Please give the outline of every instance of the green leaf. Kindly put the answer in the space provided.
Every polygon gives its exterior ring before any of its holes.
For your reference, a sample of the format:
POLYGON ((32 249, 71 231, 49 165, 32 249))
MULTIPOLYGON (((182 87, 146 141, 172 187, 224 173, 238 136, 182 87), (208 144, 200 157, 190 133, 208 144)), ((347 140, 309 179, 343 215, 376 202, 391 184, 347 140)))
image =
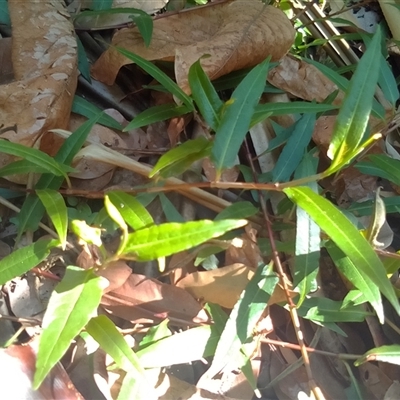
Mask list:
POLYGON ((7 176, 17 174, 40 173, 44 173, 48 172, 48 169, 41 166, 36 165, 27 160, 21 160, 10 163, 0 169, 0 177, 7 176))
POLYGON ((93 10, 107 10, 111 8, 112 6, 113 0, 96 0, 92 2, 91 6, 93 10))
POLYGON ((154 224, 154 220, 150 214, 136 198, 124 192, 120 191, 111 191, 106 193, 114 205, 118 210, 127 224, 134 230, 138 230, 146 227, 150 225, 154 224))
POLYGON ((117 365, 119 367, 133 376, 146 380, 145 371, 141 364, 141 362, 136 354, 129 346, 122 335, 117 329, 112 321, 106 315, 100 315, 90 320, 86 327, 87 332, 98 342, 100 346, 107 354, 111 356, 117 365))
POLYGON ((316 322, 326 323, 339 322, 363 322, 367 316, 371 316, 373 314, 365 310, 364 306, 351 306, 346 308, 342 308, 343 302, 339 301, 334 301, 330 299, 320 297, 322 298, 311 298, 305 299, 301 307, 297 309, 298 314, 303 318, 316 322))
POLYGON ((65 173, 75 170, 67 165, 63 165, 54 160, 54 159, 42 151, 19 144, 0 139, 0 152, 20 157, 44 169, 48 172, 53 174, 53 175, 66 177, 68 175, 65 173))
POLYGON ((287 142, 280 155, 272 172, 273 182, 277 182, 279 181, 284 182, 289 180, 293 172, 295 171, 304 155, 306 149, 311 139, 316 119, 315 114, 306 114, 296 123, 296 127, 292 134, 287 141, 287 142))
POLYGON ((141 349, 143 349, 157 341, 164 339, 171 336, 173 334, 172 333, 168 327, 169 321, 166 317, 160 324, 150 327, 146 335, 141 341, 139 347, 141 349))
POLYGON ((100 228, 89 226, 86 221, 80 220, 71 220, 71 230, 83 241, 88 244, 93 244, 99 247, 102 247, 102 243, 101 236, 102 232, 100 228))
MULTIPOLYGON (((85 117, 90 118, 97 116, 102 112, 102 110, 87 100, 79 96, 75 95, 72 106, 72 112, 76 113, 85 117)), ((123 126, 110 116, 104 113, 103 113, 97 122, 100 124, 106 126, 110 128, 122 131, 123 130, 123 126)))
POLYGON ((218 180, 221 173, 222 169, 232 167, 234 164, 241 145, 250 126, 252 115, 262 93, 269 67, 269 58, 254 68, 252 70, 237 87, 222 111, 222 117, 216 134, 212 151, 212 155, 216 168, 218 180))
POLYGON ((162 155, 149 175, 150 179, 151 178, 158 174, 163 177, 175 176, 187 170, 194 162, 210 155, 212 144, 210 141, 203 137, 192 140, 188 140, 182 144, 170 150, 166 154, 162 155))
POLYGON ((384 316, 384 312, 383 305, 379 289, 370 278, 361 271, 332 241, 328 241, 325 246, 329 253, 333 261, 337 267, 343 274, 363 295, 372 306, 381 320, 384 316))
POLYGON ((2 24, 7 26, 11 26, 11 23, 8 8, 8 3, 6 0, 2 0, 1 2, 0 0, 0 24, 2 24))
POLYGON ((159 199, 161 203, 162 209, 166 217, 167 222, 177 222, 181 223, 186 222, 184 218, 177 209, 174 205, 164 193, 160 193, 159 195, 159 199))
POLYGON ((199 220, 180 224, 178 223, 167 223, 142 229, 128 235, 128 239, 123 256, 131 258, 140 261, 147 261, 170 255, 196 246, 210 239, 220 236, 226 232, 243 226, 247 224, 247 220, 226 220, 213 222, 209 220, 199 220))
POLYGON ((392 158, 385 154, 375 154, 367 156, 369 161, 363 161, 356 164, 355 166, 360 172, 370 174, 368 175, 378 176, 382 178, 387 179, 397 185, 400 185, 400 161, 392 158))
POLYGON ((334 126, 333 136, 331 142, 328 152, 328 157, 332 159, 332 163, 329 170, 335 170, 336 167, 346 161, 348 155, 356 150, 359 146, 363 138, 368 122, 372 107, 373 100, 379 73, 380 48, 381 44, 381 31, 378 29, 369 47, 361 59, 351 80, 334 126), (368 75, 368 79, 364 78, 368 75))
POLYGON ((226 219, 245 219, 257 214, 259 210, 252 203, 248 201, 237 202, 232 204, 223 210, 215 217, 215 221, 226 219))
MULTIPOLYGON (((84 143, 93 126, 101 116, 100 114, 83 123, 71 136, 69 136, 64 142, 54 159, 60 163, 71 164, 72 160, 84 143)), ((29 194, 26 199, 17 218, 18 218, 18 238, 25 230, 36 230, 45 210, 37 195, 29 194)), ((40 178, 35 187, 37 189, 52 189, 56 190, 60 188, 64 178, 48 174, 45 174, 40 178)))
POLYGON ((199 109, 202 116, 211 129, 215 131, 217 130, 220 123, 220 114, 223 104, 209 78, 205 73, 201 66, 200 59, 190 66, 188 79, 192 94, 197 106, 199 109))
POLYGON ((294 101, 296 102, 282 103, 284 102, 260 104, 255 107, 255 111, 253 115, 251 125, 255 125, 256 123, 261 122, 260 119, 266 113, 270 113, 271 116, 275 116, 291 114, 313 113, 313 114, 326 112, 337 109, 338 107, 334 105, 326 104, 309 103, 300 101, 294 101))
POLYGON ((391 345, 386 345, 376 348, 372 349, 367 352, 361 357, 354 362, 354 365, 357 366, 369 361, 385 362, 397 365, 400 365, 400 345, 395 344, 391 345))
POLYGON ((11 280, 25 273, 36 266, 41 262, 46 259, 50 253, 50 249, 59 245, 59 241, 54 239, 48 240, 39 240, 32 244, 14 251, 0 260, 0 286, 11 280))
POLYGON ((159 106, 155 106, 148 109, 137 115, 123 130, 125 132, 130 130, 139 128, 150 124, 186 114, 193 111, 185 105, 178 106, 175 104, 164 104, 159 106))
MULTIPOLYGON (((312 290, 317 288, 317 284, 316 277, 319 269, 320 249, 320 228, 301 207, 296 206, 296 234, 294 279, 293 284, 299 291, 300 296, 296 306, 300 306, 308 293, 312 290)), ((318 166, 318 158, 314 157, 314 151, 310 151, 304 158, 295 174, 295 178, 298 179, 315 174, 318 166)), ((307 185, 313 192, 317 192, 318 188, 316 181, 307 185)))
POLYGON ((117 50, 126 57, 135 63, 144 70, 161 84, 171 93, 182 102, 186 106, 188 110, 192 111, 194 110, 193 101, 177 84, 162 71, 152 63, 137 55, 122 48, 116 47, 117 50))
POLYGON ((207 377, 212 378, 218 373, 227 365, 232 363, 236 363, 238 359, 243 361, 243 355, 240 350, 244 344, 249 342, 252 338, 254 329, 262 314, 263 313, 279 279, 273 271, 272 264, 258 267, 255 274, 248 284, 231 312, 227 322, 219 340, 213 361, 209 369, 206 373, 207 377))
POLYGON ((104 278, 96 276, 92 270, 84 270, 77 267, 69 266, 63 279, 57 286, 51 295, 47 309, 43 319, 42 325, 43 329, 40 339, 33 386, 36 391, 52 368, 58 362, 68 349, 72 341, 75 337, 87 323, 99 305, 103 289, 106 286, 104 278))
POLYGON ((43 189, 41 190, 36 190, 36 193, 44 206, 56 230, 60 240, 63 249, 65 249, 67 238, 68 223, 67 208, 64 200, 61 194, 55 190, 47 189, 43 189))
MULTIPOLYGON (((364 202, 358 203, 353 203, 347 210, 355 213, 360 216, 371 215, 373 208, 373 200, 369 200, 364 202)), ((400 212, 400 196, 392 196, 394 197, 383 198, 385 205, 387 214, 392 213, 396 213, 400 212)))
MULTIPOLYGON (((316 194, 310 189, 305 187, 283 189, 289 198, 308 213, 311 217, 330 237, 352 262, 357 266, 358 270, 372 281, 388 299, 398 313, 400 312, 399 302, 392 286, 386 274, 383 264, 371 246, 355 227, 339 210, 323 197, 316 194)), ((376 311, 381 322, 383 322, 384 317, 379 307, 376 311)))
POLYGON ((153 32, 153 20, 150 15, 142 11, 143 12, 138 15, 134 15, 136 14, 131 15, 131 18, 138 28, 140 33, 142 36, 146 47, 149 47, 151 40, 153 32))
POLYGON ((87 57, 85 49, 78 35, 75 36, 77 42, 78 60, 78 68, 83 77, 90 83, 91 83, 90 69, 90 65, 87 57))

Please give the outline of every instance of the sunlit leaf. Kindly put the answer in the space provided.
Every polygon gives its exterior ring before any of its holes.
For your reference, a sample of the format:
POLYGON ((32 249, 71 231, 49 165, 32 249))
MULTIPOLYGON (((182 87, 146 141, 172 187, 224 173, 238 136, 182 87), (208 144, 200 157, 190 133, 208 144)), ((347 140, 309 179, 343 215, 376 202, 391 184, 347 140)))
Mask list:
POLYGON ((124 192, 120 191, 111 191, 106 193, 107 195, 123 217, 124 220, 132 229, 137 230, 144 228, 154 223, 152 216, 150 214, 136 198, 124 192))
POLYGON ((145 372, 138 357, 135 353, 129 346, 122 335, 117 329, 112 321, 106 315, 100 315, 90 320, 86 327, 87 332, 98 342, 100 346, 107 354, 111 356, 117 365, 119 367, 132 375, 145 380, 146 379, 144 375, 145 372))
POLYGON ((361 306, 350 306, 346 308, 342 307, 342 302, 338 301, 334 301, 328 298, 319 297, 321 298, 309 298, 305 299, 301 306, 297 311, 300 316, 312 321, 325 323, 338 322, 363 322, 367 316, 374 315, 370 312, 366 311, 365 307, 361 306))
POLYGON ((328 241, 325 246, 329 253, 333 261, 337 267, 343 274, 354 286, 362 292, 365 299, 370 302, 373 307, 377 312, 378 315, 383 315, 384 313, 382 301, 379 289, 369 277, 361 272, 359 268, 332 242, 328 241))
MULTIPOLYGON (((391 283, 387 277, 384 267, 381 261, 371 246, 350 221, 329 201, 315 193, 310 189, 305 187, 283 189, 290 199, 305 210, 320 227, 321 229, 325 231, 336 244, 357 267, 359 271, 370 279, 388 299, 398 313, 400 311, 400 306, 396 295, 391 283)), ((384 316, 381 309, 379 308, 375 310, 380 321, 383 322, 384 316)))
POLYGON ((368 123, 377 82, 379 74, 379 67, 381 39, 381 31, 378 29, 369 47, 361 59, 352 78, 336 120, 330 146, 328 152, 328 156, 333 160, 330 169, 334 170, 334 168, 342 163, 347 157, 349 153, 357 149, 363 138, 368 123), (368 79, 364 78, 368 75, 368 79))
POLYGON ((253 331, 257 323, 265 309, 279 279, 273 271, 272 264, 257 269, 255 274, 246 287, 231 313, 219 340, 213 361, 209 369, 206 373, 206 377, 212 378, 224 368, 229 363, 238 359, 243 359, 242 346, 252 338, 253 331))
POLYGON ((44 189, 40 190, 36 190, 36 193, 43 204, 53 224, 56 231, 59 236, 62 247, 65 249, 66 242, 67 238, 68 222, 67 207, 66 207, 64 199, 60 193, 54 190, 48 189, 44 189))
POLYGON ((400 345, 394 344, 392 345, 386 345, 376 348, 372 349, 367 352, 353 363, 357 366, 369 361, 385 362, 397 365, 400 365, 400 345))
MULTIPOLYGON (((299 291, 300 296, 297 305, 299 306, 309 292, 317 287, 316 277, 319 269, 320 247, 320 228, 302 208, 298 206, 296 208, 296 235, 295 254, 294 285, 299 291)), ((305 155, 295 174, 295 179, 299 179, 305 177, 315 174, 318 166, 318 158, 314 157, 314 150, 305 155)), ((308 184, 308 187, 316 193, 318 189, 316 181, 308 184)))
POLYGON ((128 235, 128 239, 123 256, 140 261, 145 261, 157 259, 164 256, 168 256, 180 251, 188 249, 198 245, 212 238, 220 236, 226 232, 246 225, 248 221, 242 220, 224 220, 220 221, 200 220, 180 224, 178 223, 167 223, 142 229, 128 235))
POLYGON ((20 276, 36 266, 45 259, 50 253, 50 249, 59 245, 59 241, 54 239, 49 240, 39 240, 34 243, 22 248, 15 250, 11 253, 0 260, 0 285, 2 285, 14 278, 20 276))
POLYGON ((75 337, 87 323, 99 305, 102 294, 102 290, 106 286, 104 278, 95 275, 92 270, 85 270, 71 266, 67 268, 66 273, 63 279, 57 286, 51 295, 43 321, 42 326, 43 330, 40 339, 33 386, 36 390, 43 381, 54 365, 58 362, 68 349, 72 341, 75 337))
POLYGON ((203 137, 198 137, 200 138, 185 141, 184 143, 170 150, 160 157, 160 158, 149 175, 150 178, 158 174, 163 177, 175 176, 187 170, 194 162, 210 155, 212 144, 210 141, 203 137))

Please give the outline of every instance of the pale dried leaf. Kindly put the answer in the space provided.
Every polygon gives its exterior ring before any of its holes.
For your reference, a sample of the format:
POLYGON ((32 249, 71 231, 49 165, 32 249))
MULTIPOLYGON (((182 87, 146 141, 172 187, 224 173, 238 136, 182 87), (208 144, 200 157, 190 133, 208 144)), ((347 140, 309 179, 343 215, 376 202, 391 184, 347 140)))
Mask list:
POLYGON ((194 322, 208 322, 209 318, 198 302, 187 292, 181 288, 166 284, 139 274, 132 274, 121 287, 103 296, 102 305, 114 314, 129 321, 158 321, 167 318, 176 323, 190 324, 194 322))
POLYGON ((232 308, 239 298, 241 293, 244 289, 254 274, 253 270, 243 264, 237 263, 224 267, 207 271, 196 272, 187 276, 178 282, 177 286, 186 290, 196 298, 200 298, 207 302, 215 303, 227 308, 232 308))
MULTIPOLYGON (((152 40, 150 45, 147 49, 137 28, 130 28, 122 29, 114 35, 112 44, 126 49, 148 60, 162 59, 167 60, 175 60, 175 74, 178 83, 186 92, 190 91, 187 81, 188 71, 191 65, 204 55, 210 55, 201 61, 204 70, 211 79, 215 79, 230 72, 255 65, 261 62, 270 55, 274 61, 278 60, 286 54, 294 40, 294 29, 286 16, 280 9, 270 6, 266 6, 258 0, 236 0, 236 1, 217 4, 209 7, 201 7, 154 21, 154 28, 152 40)), ((95 78, 108 84, 112 84, 120 68, 124 65, 131 63, 114 48, 109 48, 95 64, 92 71, 95 78)))
MULTIPOLYGON (((294 57, 290 55, 287 55, 281 59, 281 61, 278 66, 271 70, 268 75, 268 81, 275 86, 304 100, 321 102, 333 92, 338 89, 336 85, 314 66, 294 57)), ((333 103, 340 104, 344 96, 344 92, 339 92, 333 103)))
MULTIPOLYGON (((65 128, 68 121, 73 97, 77 82, 77 52, 73 26, 62 2, 49 1, 26 1, 10 0, 8 4, 12 23, 13 37, 12 62, 15 81, 1 86, 0 93, 0 121, 10 128, 0 135, 3 138, 29 146, 33 146, 37 140, 41 140, 41 149, 50 150, 53 155, 61 142, 59 138, 55 139, 47 130, 54 128, 65 128)), ((9 157, 2 156, 0 160, 0 167, 11 161, 9 157)))

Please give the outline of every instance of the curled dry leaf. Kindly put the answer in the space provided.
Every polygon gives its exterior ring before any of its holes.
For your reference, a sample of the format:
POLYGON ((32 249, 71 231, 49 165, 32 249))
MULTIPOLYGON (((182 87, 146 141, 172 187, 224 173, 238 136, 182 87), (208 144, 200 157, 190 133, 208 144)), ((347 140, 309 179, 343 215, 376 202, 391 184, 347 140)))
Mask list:
MULTIPOLYGON (((52 154, 57 150, 57 144, 60 140, 47 132, 53 128, 66 128, 77 83, 77 49, 73 26, 62 2, 49 0, 45 1, 39 1, 30 0, 26 1, 10 0, 8 3, 12 25, 13 41, 12 58, 14 77, 16 81, 0 86, 0 120, 4 125, 0 137, 31 147, 40 139, 40 148, 52 154)), ((6 165, 11 158, 2 155, 0 162, 0 167, 6 165)))
MULTIPOLYGON (((321 102, 333 92, 338 89, 336 85, 314 66, 308 63, 289 55, 283 57, 279 65, 271 70, 268 75, 268 81, 275 86, 304 100, 321 102)), ((333 103, 340 104, 344 97, 344 92, 339 92, 333 103)))
MULTIPOLYGON (((294 29, 285 14, 277 8, 264 5, 260 0, 238 0, 206 7, 197 8, 154 21, 154 29, 151 44, 147 49, 139 32, 136 27, 123 29, 116 33, 113 38, 112 44, 126 49, 148 60, 175 60, 175 74, 178 83, 183 90, 190 92, 187 79, 190 66, 202 56, 208 56, 200 61, 206 73, 212 80, 233 71, 253 66, 261 62, 270 54, 273 61, 281 59, 291 47, 294 39, 294 29)), ((107 84, 113 83, 119 70, 122 66, 133 62, 123 56, 114 48, 109 48, 93 66, 92 73, 95 78, 107 84)))

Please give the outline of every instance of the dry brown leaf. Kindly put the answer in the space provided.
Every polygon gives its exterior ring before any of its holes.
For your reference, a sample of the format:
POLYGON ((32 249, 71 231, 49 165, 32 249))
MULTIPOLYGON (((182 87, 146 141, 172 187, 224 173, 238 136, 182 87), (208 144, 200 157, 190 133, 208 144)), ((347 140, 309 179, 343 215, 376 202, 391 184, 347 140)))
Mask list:
POLYGON ((125 282, 122 286, 106 295, 102 298, 102 305, 113 314, 129 321, 136 321, 140 320, 150 322, 158 321, 168 318, 175 323, 191 324, 201 322, 205 323, 209 322, 209 317, 198 302, 187 292, 180 288, 166 284, 139 274, 132 274, 125 282))
POLYGON ((204 299, 204 301, 218 304, 227 308, 233 308, 247 284, 254 274, 253 270, 243 264, 237 263, 232 265, 212 270, 206 271, 196 272, 187 276, 178 282, 177 286, 181 288, 185 289, 195 297, 204 299))
MULTIPOLYGON (((77 83, 77 48, 73 26, 65 9, 64 3, 57 1, 39 1, 30 0, 26 1, 10 0, 8 3, 12 25, 13 38, 12 60, 15 81, 4 85, 0 86, 0 121, 6 124, 5 128, 10 129, 3 132, 0 137, 32 147, 37 140, 41 140, 41 149, 49 150, 50 154, 54 154, 61 140, 48 133, 49 128, 66 128, 77 83)), ((0 167, 6 165, 11 159, 3 155, 0 160, 0 167)))
MULTIPOLYGON (((272 69, 268 75, 268 81, 275 86, 304 100, 321 102, 333 92, 338 89, 336 85, 314 66, 304 61, 297 59, 291 55, 287 55, 281 59, 281 61, 278 66, 272 69)), ((332 104, 340 104, 344 96, 344 92, 339 92, 332 104)))
MULTIPOLYGON (((253 66, 263 61, 267 56, 271 55, 273 61, 281 59, 291 47, 294 39, 294 30, 289 20, 283 12, 277 8, 270 6, 265 6, 260 0, 238 0, 209 6, 197 8, 154 21, 154 30, 150 46, 146 48, 137 27, 122 29, 114 35, 112 44, 126 49, 148 60, 162 59, 167 60, 175 60, 175 75, 178 83, 188 94, 190 90, 187 81, 188 71, 191 65, 204 55, 210 56, 201 60, 204 71, 212 80, 236 70, 253 66)), ((92 71, 94 77, 103 82, 109 84, 113 83, 119 70, 122 66, 133 62, 123 56, 114 48, 109 48, 94 65, 92 71)))

